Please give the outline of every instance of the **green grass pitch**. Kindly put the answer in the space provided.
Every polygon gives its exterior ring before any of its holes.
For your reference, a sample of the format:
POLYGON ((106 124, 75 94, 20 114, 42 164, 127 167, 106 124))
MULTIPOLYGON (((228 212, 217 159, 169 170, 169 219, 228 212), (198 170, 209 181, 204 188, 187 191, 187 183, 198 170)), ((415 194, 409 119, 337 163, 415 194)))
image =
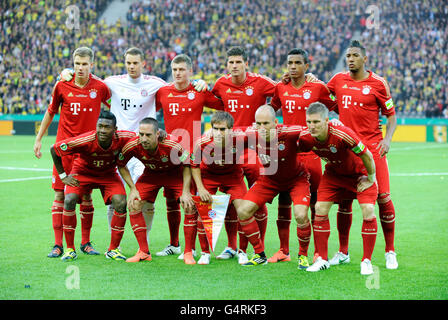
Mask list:
MULTIPOLYGON (((162 299, 191 300, 272 300, 337 299, 348 300, 393 299, 448 300, 448 258, 446 246, 448 238, 448 145, 432 143, 393 143, 388 159, 391 175, 391 191, 396 211, 396 237, 395 244, 399 265, 399 270, 386 270, 384 255, 384 239, 380 225, 372 261, 376 272, 370 277, 361 276, 359 263, 362 256, 361 215, 356 201, 353 206, 354 212, 350 240, 350 252, 352 260, 351 264, 312 274, 296 269, 298 245, 294 221, 291 225, 291 262, 272 264, 255 268, 241 268, 236 260, 220 261, 213 258, 209 266, 188 266, 174 256, 157 258, 154 253, 164 248, 169 240, 165 202, 161 193, 156 203, 156 214, 151 233, 150 249, 153 254, 153 262, 132 264, 107 260, 103 255, 90 257, 78 252, 78 259, 70 263, 45 257, 53 245, 50 208, 53 197, 50 182, 51 157, 48 150, 55 137, 44 137, 43 159, 37 160, 32 153, 34 137, 28 136, 2 137, 0 139, 0 219, 0 300, 55 299, 59 300, 162 299)), ((94 190, 93 197, 95 210, 92 239, 97 249, 104 253, 109 243, 106 210, 98 190, 94 190)), ((277 199, 269 206, 269 219, 266 240, 266 254, 271 255, 278 249, 279 243, 275 220, 277 199)), ((137 251, 137 243, 128 222, 121 246, 124 255, 131 256, 137 251)), ((329 256, 338 250, 335 205, 330 214, 331 232, 329 243, 329 256)), ((216 249, 218 255, 226 244, 226 237, 224 229, 216 249)), ((79 246, 80 239, 79 216, 75 242, 79 246)), ((310 260, 314 251, 311 240, 309 252, 310 260)), ((180 238, 183 246, 183 233, 181 225, 180 238)))

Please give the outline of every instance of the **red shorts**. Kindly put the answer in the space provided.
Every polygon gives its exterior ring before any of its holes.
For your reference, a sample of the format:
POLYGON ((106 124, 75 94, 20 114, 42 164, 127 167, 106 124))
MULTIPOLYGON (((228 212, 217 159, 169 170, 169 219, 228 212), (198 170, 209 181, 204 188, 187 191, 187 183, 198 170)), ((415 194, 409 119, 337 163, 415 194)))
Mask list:
POLYGON ((309 176, 306 172, 302 172, 300 175, 295 177, 289 181, 280 183, 272 180, 263 176, 259 178, 253 186, 249 190, 243 200, 248 200, 256 203, 259 208, 267 202, 271 203, 275 196, 281 192, 288 192, 294 205, 304 205, 309 206, 310 202, 310 191, 309 176))
MULTIPOLYGON (((66 155, 61 157, 63 167, 66 174, 68 175, 71 171, 74 161, 78 156, 78 154, 73 154, 69 155, 66 155)), ((53 164, 52 183, 52 188, 56 191, 62 191, 65 189, 65 185, 61 180, 57 171, 54 165, 53 164)))
POLYGON ((107 205, 111 203, 112 196, 117 195, 122 195, 126 196, 126 191, 124 187, 123 183, 119 175, 115 172, 102 176, 95 176, 79 174, 73 173, 76 174, 75 178, 79 180, 80 185, 76 187, 65 185, 65 194, 77 194, 80 200, 83 195, 91 193, 93 189, 100 189, 105 204, 107 205))
POLYGON ((310 175, 310 192, 317 192, 319 184, 322 177, 322 165, 320 157, 313 153, 297 153, 297 160, 304 164, 310 175))
POLYGON ((375 183, 369 188, 361 192, 357 192, 357 185, 359 176, 350 177, 337 175, 325 171, 322 177, 318 190, 317 197, 317 201, 330 202, 334 202, 338 203, 342 200, 357 199, 359 203, 370 203, 375 204, 377 197, 378 191, 376 183, 375 183))
POLYGON ((142 200, 154 203, 157 197, 159 191, 163 186, 164 190, 164 196, 168 199, 173 199, 177 200, 182 194, 183 188, 183 178, 181 170, 180 172, 159 173, 155 173, 147 174, 144 172, 139 178, 135 184, 138 191, 142 200))
POLYGON ((230 202, 236 199, 243 199, 247 192, 247 188, 242 176, 234 175, 219 175, 207 173, 202 173, 202 181, 205 187, 210 194, 215 194, 218 190, 222 192, 230 195, 230 202))
POLYGON ((257 180, 260 174, 260 171, 263 166, 262 165, 255 150, 249 149, 245 149, 245 150, 242 156, 239 160, 245 176, 250 187, 257 180))
POLYGON ((378 194, 380 194, 385 193, 390 194, 390 185, 388 165, 386 156, 385 156, 381 158, 378 151, 376 151, 376 145, 373 145, 368 147, 372 154, 374 159, 376 172, 376 176, 378 187, 378 194), (373 149, 374 151, 371 150, 373 149))

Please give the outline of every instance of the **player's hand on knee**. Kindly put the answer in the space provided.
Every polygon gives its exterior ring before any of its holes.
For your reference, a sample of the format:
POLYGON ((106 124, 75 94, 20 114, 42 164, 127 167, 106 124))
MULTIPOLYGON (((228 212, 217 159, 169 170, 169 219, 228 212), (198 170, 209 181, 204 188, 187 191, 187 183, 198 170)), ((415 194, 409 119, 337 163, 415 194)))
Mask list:
POLYGON ((128 198, 127 205, 130 211, 132 208, 132 211, 140 211, 142 206, 141 199, 141 198, 137 189, 136 188, 132 188, 130 191, 128 198))
POLYGON ((209 203, 212 203, 213 201, 213 199, 211 195, 206 189, 201 189, 203 190, 198 190, 198 194, 201 199, 201 201, 209 203))
POLYGON ((68 185, 74 187, 78 187, 79 185, 79 180, 75 178, 76 174, 72 174, 68 175, 60 180, 66 185, 68 185))
POLYGON ((358 179, 357 190, 358 192, 362 192, 369 188, 375 183, 374 181, 370 181, 367 176, 362 176, 358 179))
POLYGON ((194 201, 192 198, 191 194, 187 193, 183 193, 179 199, 179 201, 184 210, 191 210, 195 205, 194 201))

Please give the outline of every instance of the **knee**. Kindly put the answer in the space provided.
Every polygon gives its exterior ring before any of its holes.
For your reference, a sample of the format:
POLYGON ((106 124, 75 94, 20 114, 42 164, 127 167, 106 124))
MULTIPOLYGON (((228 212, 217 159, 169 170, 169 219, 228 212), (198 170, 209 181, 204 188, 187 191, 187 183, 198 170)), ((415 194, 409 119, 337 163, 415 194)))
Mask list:
POLYGON ((119 195, 121 196, 114 196, 112 199, 112 204, 116 212, 123 213, 125 213, 127 204, 126 202, 126 198, 127 197, 119 195))
POLYGON ((238 218, 241 220, 246 220, 252 217, 254 214, 256 210, 253 210, 250 205, 249 205, 245 202, 243 202, 237 209, 236 207, 238 218))
POLYGON ((64 198, 64 208, 67 210, 73 210, 76 208, 76 204, 78 200, 78 195, 76 194, 66 194, 64 198))
POLYGON ((64 192, 62 191, 55 191, 55 195, 54 200, 60 202, 64 202, 65 197, 64 196, 64 192))
POLYGON ((365 204, 360 208, 362 209, 363 219, 368 220, 375 218, 375 212, 374 208, 375 208, 374 204, 365 204))
POLYGON ((327 206, 324 204, 320 202, 317 202, 315 205, 315 211, 316 215, 327 215, 328 213, 327 206))
POLYGON ((142 204, 142 213, 146 215, 153 215, 154 213, 154 204, 152 203, 146 202, 142 204))
POLYGON ((308 216, 307 211, 308 213, 308 207, 301 207, 299 208, 294 208, 294 212, 295 218, 298 224, 304 224, 308 222, 308 216))

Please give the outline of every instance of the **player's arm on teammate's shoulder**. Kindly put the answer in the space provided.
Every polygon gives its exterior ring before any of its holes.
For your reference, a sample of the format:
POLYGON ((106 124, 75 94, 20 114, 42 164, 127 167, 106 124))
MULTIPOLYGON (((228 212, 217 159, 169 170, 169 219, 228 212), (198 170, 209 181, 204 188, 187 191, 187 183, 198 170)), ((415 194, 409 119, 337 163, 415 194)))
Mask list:
POLYGON ((75 178, 73 174, 71 174, 67 175, 63 166, 61 157, 58 155, 56 150, 55 149, 55 145, 52 145, 50 149, 51 157, 52 155, 53 162, 61 180, 64 184, 75 187, 79 185, 79 181, 75 178))
POLYGON ((207 82, 202 79, 195 79, 191 81, 191 82, 197 92, 202 92, 209 91, 209 87, 207 83, 207 82))
POLYGON ((366 148, 364 153, 361 154, 360 157, 367 171, 368 175, 369 176, 363 176, 359 178, 357 188, 359 193, 367 189, 373 185, 376 181, 376 172, 375 163, 371 152, 366 148))
MULTIPOLYGON (((315 82, 319 82, 320 80, 312 73, 306 73, 305 76, 305 81, 308 82, 314 83, 315 82)), ((291 80, 289 73, 290 72, 286 72, 284 73, 283 73, 281 81, 282 82, 285 84, 289 83, 291 80)))

